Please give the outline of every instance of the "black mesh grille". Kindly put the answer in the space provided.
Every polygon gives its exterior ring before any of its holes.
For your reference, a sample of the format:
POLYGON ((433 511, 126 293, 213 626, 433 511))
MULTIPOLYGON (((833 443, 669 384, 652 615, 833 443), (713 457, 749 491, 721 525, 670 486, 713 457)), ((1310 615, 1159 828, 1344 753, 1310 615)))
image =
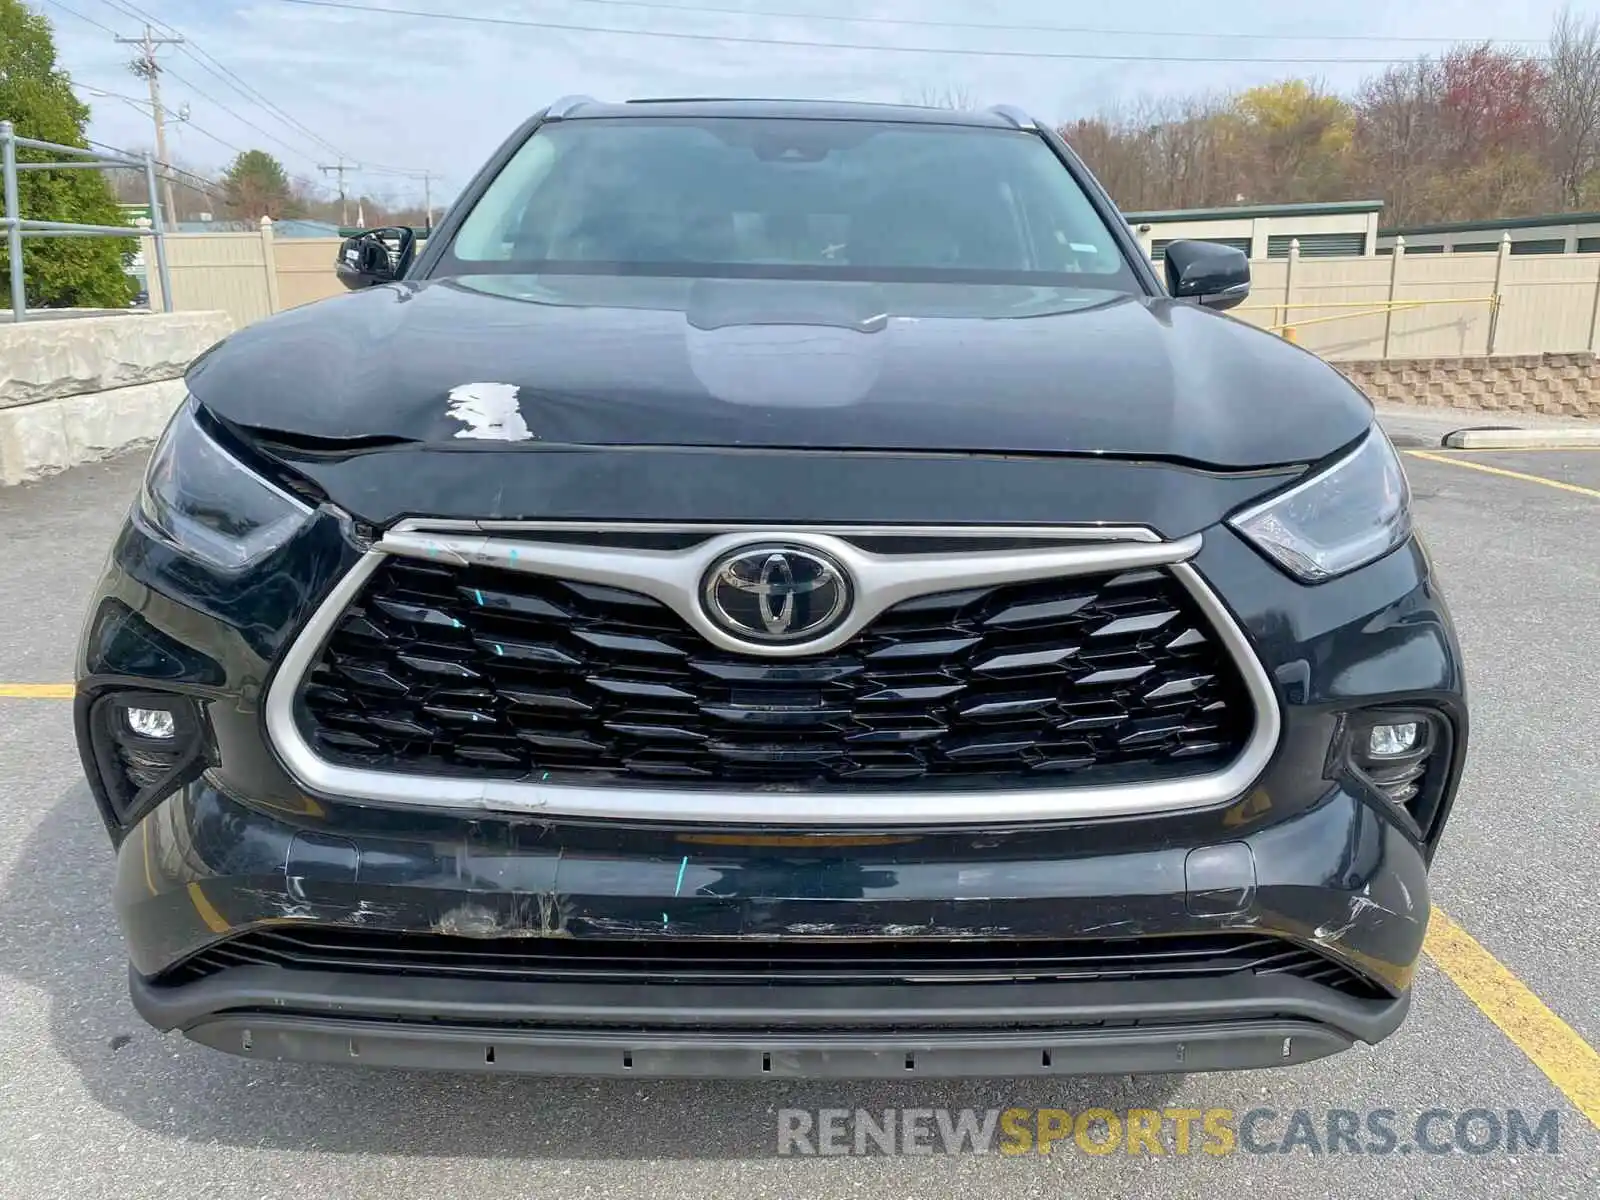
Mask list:
POLYGON ((836 653, 781 661, 727 652, 710 645, 663 604, 636 593, 489 568, 463 568, 395 557, 379 567, 340 622, 301 689, 300 720, 321 754, 335 762, 429 772, 547 780, 698 784, 781 783, 795 787, 1037 786, 1042 782, 1136 781, 1211 770, 1237 756, 1252 727, 1251 704, 1236 668, 1187 590, 1168 572, 1149 569, 916 597, 891 609, 836 653))
POLYGON ((238 966, 273 966, 287 969, 523 982, 576 982, 638 986, 671 984, 854 985, 984 982, 1170 980, 1241 973, 1288 974, 1359 996, 1382 995, 1370 982, 1316 952, 1269 936, 1254 934, 1206 934, 1143 939, 1015 940, 864 939, 819 941, 736 938, 722 939, 477 939, 323 926, 255 930, 207 948, 175 969, 168 982, 187 982, 238 966))

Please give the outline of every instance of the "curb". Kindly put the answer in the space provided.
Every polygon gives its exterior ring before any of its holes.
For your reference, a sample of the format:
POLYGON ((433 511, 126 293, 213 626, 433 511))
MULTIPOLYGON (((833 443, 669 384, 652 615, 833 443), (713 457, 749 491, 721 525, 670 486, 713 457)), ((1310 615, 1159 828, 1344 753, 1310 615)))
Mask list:
POLYGON ((1459 449, 1546 449, 1600 447, 1600 426, 1583 427, 1562 427, 1542 429, 1535 428, 1461 429, 1446 434, 1442 440, 1443 447, 1459 449))

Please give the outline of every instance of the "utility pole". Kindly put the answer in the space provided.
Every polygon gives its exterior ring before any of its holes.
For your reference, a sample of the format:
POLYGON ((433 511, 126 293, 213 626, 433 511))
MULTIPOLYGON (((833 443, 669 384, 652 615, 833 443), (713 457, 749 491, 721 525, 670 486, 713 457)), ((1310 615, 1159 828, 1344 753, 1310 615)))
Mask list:
POLYGON ((341 210, 341 227, 349 226, 348 207, 345 180, 346 173, 362 170, 360 164, 347 164, 341 156, 336 165, 319 165, 318 169, 325 174, 332 174, 337 176, 341 210))
POLYGON ((424 227, 426 231, 431 233, 432 219, 431 186, 432 172, 424 171, 421 176, 424 185, 425 203, 425 216, 424 227))
POLYGON ((130 65, 132 72, 147 81, 155 128, 156 154, 161 170, 166 221, 168 228, 175 228, 177 219, 165 133, 164 109, 161 103, 159 77, 161 70, 156 58, 157 49, 162 46, 182 44, 185 39, 180 36, 156 36, 151 26, 146 23, 142 37, 136 38, 116 36, 116 43, 138 46, 141 52, 130 65))

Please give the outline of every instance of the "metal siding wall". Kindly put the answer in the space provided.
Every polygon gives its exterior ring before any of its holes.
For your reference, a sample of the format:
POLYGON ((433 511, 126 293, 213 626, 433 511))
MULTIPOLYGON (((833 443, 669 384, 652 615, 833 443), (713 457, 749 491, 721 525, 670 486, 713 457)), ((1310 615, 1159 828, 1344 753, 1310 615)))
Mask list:
POLYGON ((1274 234, 1268 237, 1268 258, 1288 257, 1291 242, 1298 240, 1301 258, 1363 257, 1365 242, 1365 233, 1336 233, 1274 234))
POLYGON ((1228 246, 1240 250, 1248 255, 1251 250, 1251 239, 1247 237, 1203 237, 1205 238, 1182 239, 1170 238, 1153 240, 1151 244, 1151 256, 1153 261, 1159 262, 1163 260, 1166 246, 1177 240, 1196 240, 1228 246))
POLYGON ((1562 238, 1549 238, 1547 239, 1532 239, 1512 242, 1511 251, 1512 255, 1557 255, 1565 253, 1566 240, 1562 238))

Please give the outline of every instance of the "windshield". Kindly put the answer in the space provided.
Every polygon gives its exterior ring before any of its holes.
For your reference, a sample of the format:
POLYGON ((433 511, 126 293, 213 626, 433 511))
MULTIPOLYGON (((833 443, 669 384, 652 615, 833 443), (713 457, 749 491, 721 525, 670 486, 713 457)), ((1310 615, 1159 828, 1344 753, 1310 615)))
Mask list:
POLYGON ((887 282, 984 282, 1141 291, 1111 233, 1067 168, 1039 136, 1021 131, 930 124, 735 118, 658 118, 559 121, 540 126, 491 183, 458 232, 438 274, 501 272, 836 279, 887 282))

